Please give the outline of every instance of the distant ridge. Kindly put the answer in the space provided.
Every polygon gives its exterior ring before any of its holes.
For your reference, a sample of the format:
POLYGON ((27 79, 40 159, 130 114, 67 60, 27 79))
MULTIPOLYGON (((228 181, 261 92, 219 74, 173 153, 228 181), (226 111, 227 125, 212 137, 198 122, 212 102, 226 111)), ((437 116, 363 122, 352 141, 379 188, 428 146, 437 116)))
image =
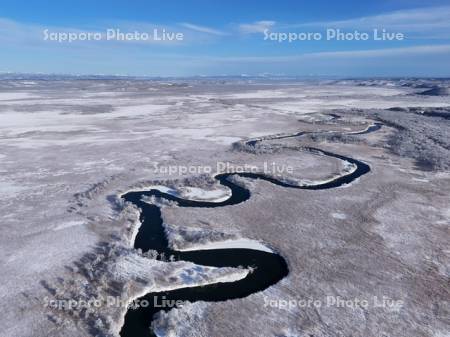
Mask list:
POLYGON ((443 96, 450 95, 450 89, 445 87, 434 87, 430 89, 419 93, 419 95, 434 96, 443 96))

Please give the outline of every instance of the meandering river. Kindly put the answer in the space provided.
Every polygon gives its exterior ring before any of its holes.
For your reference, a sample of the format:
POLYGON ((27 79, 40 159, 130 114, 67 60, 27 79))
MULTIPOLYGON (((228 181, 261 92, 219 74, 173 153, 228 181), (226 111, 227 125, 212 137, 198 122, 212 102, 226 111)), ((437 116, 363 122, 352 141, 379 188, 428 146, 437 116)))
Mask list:
MULTIPOLYGON (((263 290, 276 283, 288 275, 289 270, 285 259, 277 253, 248 249, 233 248, 190 251, 183 252, 170 249, 164 231, 160 208, 156 205, 143 201, 142 198, 152 196, 176 202, 179 207, 224 207, 238 204, 247 200, 251 197, 250 191, 232 182, 229 178, 235 175, 246 178, 261 179, 285 188, 290 188, 312 190, 321 190, 335 188, 351 182, 370 171, 369 166, 358 160, 329 152, 313 148, 305 148, 319 155, 333 157, 350 163, 356 166, 355 170, 326 182, 303 186, 291 185, 275 178, 255 173, 223 173, 215 176, 219 183, 231 190, 231 195, 227 200, 219 202, 213 202, 190 200, 162 192, 156 189, 130 192, 123 195, 124 200, 132 203, 140 209, 140 219, 141 225, 135 239, 134 247, 143 251, 154 250, 167 256, 173 255, 176 260, 189 261, 199 265, 219 267, 241 267, 254 269, 245 278, 234 282, 213 284, 204 286, 189 287, 168 291, 149 293, 139 300, 147 300, 150 305, 128 310, 125 317, 125 322, 119 334, 123 337, 146 337, 155 336, 151 328, 152 317, 160 310, 168 311, 174 307, 155 307, 154 303, 160 303, 162 299, 169 301, 222 301, 245 297, 263 290)), ((377 130, 378 126, 363 131, 365 133, 377 130)), ((246 143, 253 147, 258 141, 253 140, 246 143)), ((289 136, 299 136, 301 133, 289 136)))

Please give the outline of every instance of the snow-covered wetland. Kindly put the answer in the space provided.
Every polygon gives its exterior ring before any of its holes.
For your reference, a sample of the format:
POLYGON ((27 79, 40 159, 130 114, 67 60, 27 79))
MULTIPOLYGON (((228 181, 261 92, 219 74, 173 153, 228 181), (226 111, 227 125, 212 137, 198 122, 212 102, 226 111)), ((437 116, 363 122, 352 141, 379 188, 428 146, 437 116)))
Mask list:
POLYGON ((169 336, 423 336, 438 337, 449 335, 449 291, 450 145, 450 97, 445 90, 450 82, 438 80, 408 80, 288 81, 219 79, 161 80, 68 78, 22 79, 3 77, 0 81, 0 232, 0 299, 2 336, 120 336, 128 336, 123 329, 129 309, 148 294, 160 294, 149 302, 164 309, 152 317, 145 317, 146 335, 169 336), (145 207, 153 207, 161 221, 157 232, 145 232, 145 207), (134 203, 124 196, 135 194, 134 203))

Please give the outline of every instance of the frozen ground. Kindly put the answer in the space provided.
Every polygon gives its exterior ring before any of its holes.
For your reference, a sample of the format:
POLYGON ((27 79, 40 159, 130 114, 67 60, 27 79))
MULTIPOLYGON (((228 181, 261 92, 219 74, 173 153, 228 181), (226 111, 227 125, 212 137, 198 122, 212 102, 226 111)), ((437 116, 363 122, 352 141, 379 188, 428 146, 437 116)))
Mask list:
POLYGON ((0 254, 0 300, 2 336, 58 336, 117 335, 126 309, 102 304, 99 308, 58 310, 45 307, 45 299, 87 299, 114 296, 129 301, 146 291, 234 280, 246 276, 247 270, 203 268, 182 262, 157 261, 130 248, 138 224, 136 210, 124 206, 117 195, 142 186, 161 185, 184 197, 219 201, 229 193, 215 184, 212 175, 229 167, 250 166, 264 172, 264 165, 292 166, 293 172, 273 172, 277 176, 301 183, 329 179, 349 169, 340 161, 300 151, 296 147, 309 145, 365 161, 373 170, 349 187, 323 191, 288 190, 260 181, 245 180, 253 196, 243 204, 216 209, 180 209, 174 205, 163 205, 163 216, 171 245, 183 250, 225 246, 262 248, 261 244, 283 255, 289 263, 290 275, 264 292, 239 300, 217 303, 195 303, 159 316, 156 327, 160 336, 426 336, 439 337, 449 335, 449 225, 449 119, 429 112, 449 113, 450 96, 418 95, 429 88, 450 86, 448 82, 435 80, 385 80, 302 82, 216 81, 208 80, 172 81, 60 79, 40 80, 0 79, 0 254), (329 296, 372 300, 374 296, 402 301, 402 308, 380 307, 355 308, 331 306, 282 308, 264 305, 269 301, 323 299, 329 296), (268 140, 255 152, 232 144, 242 140, 278 134, 321 130, 350 132, 364 130, 375 118, 386 124, 379 132, 344 137, 337 134, 268 140), (340 115, 339 119, 330 118, 329 113, 340 115))

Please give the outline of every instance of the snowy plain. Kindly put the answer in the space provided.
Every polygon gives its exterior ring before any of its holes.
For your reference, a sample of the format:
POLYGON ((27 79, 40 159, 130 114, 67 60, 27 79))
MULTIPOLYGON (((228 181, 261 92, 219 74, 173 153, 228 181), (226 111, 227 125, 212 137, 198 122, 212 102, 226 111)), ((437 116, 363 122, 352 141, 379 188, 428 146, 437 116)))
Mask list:
MULTIPOLYGON (((200 175, 169 175, 156 170, 153 164, 216 167, 218 161, 261 166, 266 162, 288 163, 294 167, 294 173, 287 177, 302 183, 325 181, 350 169, 340 161, 290 149, 299 140, 291 139, 268 142, 279 150, 254 153, 233 151, 232 143, 252 138, 299 131, 328 130, 362 131, 372 123, 370 111, 398 107, 450 107, 450 96, 418 96, 419 90, 396 81, 372 84, 358 81, 265 83, 197 80, 168 82, 135 80, 2 80, 0 84, 0 234, 0 299, 2 336, 85 336, 97 333, 117 335, 125 309, 105 307, 92 312, 56 312, 44 306, 44 297, 103 296, 113 288, 123 299, 130 300, 151 289, 171 289, 188 285, 182 276, 197 267, 185 262, 160 262, 149 259, 132 250, 133 233, 138 225, 136 210, 121 204, 119 196, 127 191, 144 186, 161 186, 175 194, 199 200, 222 201, 230 192, 200 175), (352 123, 329 123, 328 113, 336 113, 352 123)), ((159 336, 225 336, 228 330, 235 336, 330 336, 339 330, 341 335, 376 336, 380 330, 396 336, 445 336, 449 297, 444 281, 449 277, 448 227, 450 175, 448 171, 421 171, 413 159, 393 154, 386 145, 396 130, 388 125, 376 133, 362 137, 363 141, 343 144, 325 139, 315 142, 315 146, 363 160, 371 165, 372 172, 347 188, 317 193, 287 191, 266 182, 244 181, 253 194, 250 200, 230 210, 182 210, 174 205, 164 205, 162 209, 170 244, 182 250, 241 247, 280 252, 289 262, 290 276, 263 293, 239 300, 220 303, 196 303, 167 313, 158 318, 157 329, 159 336), (345 308, 297 308, 289 312, 263 306, 264 295, 276 298, 321 298, 331 294, 349 298, 384 295, 405 301, 404 309, 394 315, 381 308, 352 311, 345 308), (249 321, 261 323, 256 329, 249 321)), ((202 268, 191 280, 193 285, 235 280, 246 276, 246 270, 202 268)))

